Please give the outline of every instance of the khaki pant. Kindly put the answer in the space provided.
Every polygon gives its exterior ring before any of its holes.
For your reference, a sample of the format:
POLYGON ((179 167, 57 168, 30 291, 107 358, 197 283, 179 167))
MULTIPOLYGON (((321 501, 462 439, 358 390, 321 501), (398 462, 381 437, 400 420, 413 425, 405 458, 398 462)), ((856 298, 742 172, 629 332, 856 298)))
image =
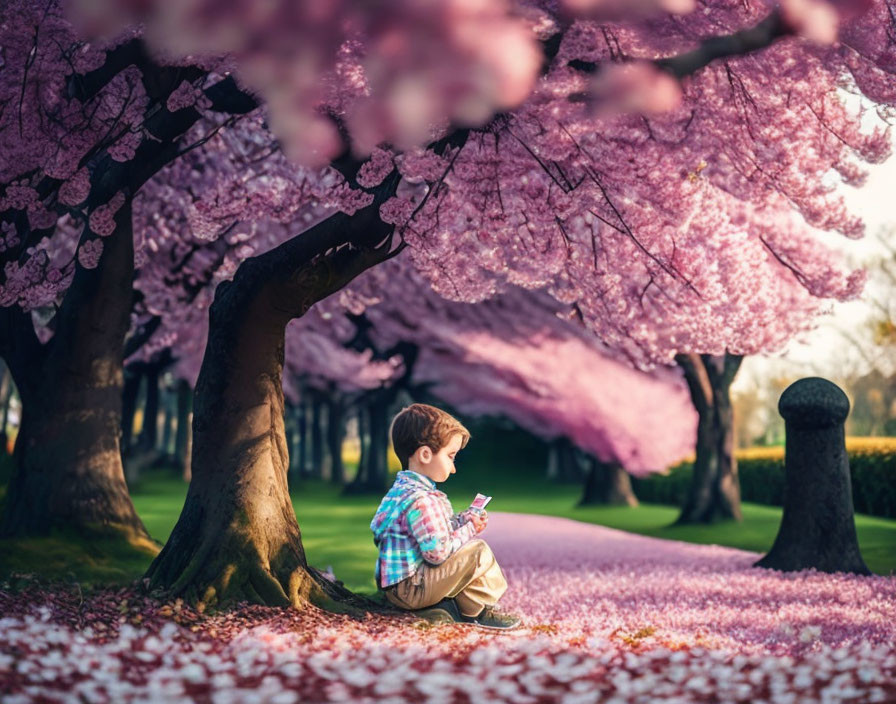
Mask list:
POLYGON ((421 609, 432 605, 447 597, 455 598, 460 611, 466 616, 477 616, 486 605, 493 606, 507 589, 507 582, 491 550, 483 539, 473 539, 464 545, 438 566, 424 562, 415 574, 384 590, 387 599, 398 607, 405 609, 421 609))

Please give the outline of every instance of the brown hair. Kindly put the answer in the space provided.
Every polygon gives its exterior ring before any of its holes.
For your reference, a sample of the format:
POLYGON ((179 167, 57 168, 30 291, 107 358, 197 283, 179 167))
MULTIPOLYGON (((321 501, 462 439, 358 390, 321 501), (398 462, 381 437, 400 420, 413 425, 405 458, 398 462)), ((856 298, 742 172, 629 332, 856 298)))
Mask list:
POLYGON ((466 445, 470 437, 470 433, 459 421, 449 414, 431 405, 415 403, 402 409, 392 421, 390 432, 394 451, 404 469, 408 468, 409 457, 421 446, 429 446, 434 454, 446 446, 454 434, 461 434, 462 438, 461 448, 466 445))

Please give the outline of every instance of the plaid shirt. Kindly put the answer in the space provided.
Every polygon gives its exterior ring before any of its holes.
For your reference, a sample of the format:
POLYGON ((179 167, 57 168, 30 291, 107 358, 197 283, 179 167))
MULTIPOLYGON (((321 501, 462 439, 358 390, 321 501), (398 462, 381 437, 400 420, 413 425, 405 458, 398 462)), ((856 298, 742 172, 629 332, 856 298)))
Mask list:
POLYGON ((380 550, 375 572, 377 584, 383 588, 399 582, 414 574, 424 562, 439 564, 476 535, 475 525, 470 521, 471 509, 455 514, 447 496, 436 488, 435 482, 424 475, 408 470, 398 471, 394 484, 384 497, 371 523, 375 543, 380 550))

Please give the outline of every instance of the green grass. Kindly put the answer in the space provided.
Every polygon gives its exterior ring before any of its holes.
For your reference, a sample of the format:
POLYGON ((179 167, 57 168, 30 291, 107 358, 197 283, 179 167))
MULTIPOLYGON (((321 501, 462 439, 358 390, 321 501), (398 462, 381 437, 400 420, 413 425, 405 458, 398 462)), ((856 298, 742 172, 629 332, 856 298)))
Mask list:
MULTIPOLYGON (((456 509, 463 508, 473 497, 477 489, 494 496, 490 508, 494 511, 553 515, 660 538, 707 544, 716 544, 765 553, 771 546, 779 528, 781 508, 746 503, 742 505, 744 519, 742 523, 731 521, 708 526, 670 526, 679 513, 675 507, 643 504, 637 508, 619 507, 574 507, 581 490, 575 486, 551 484, 540 478, 496 476, 487 479, 479 472, 461 477, 460 471, 441 486, 451 498, 456 509)), ((380 496, 341 497, 338 488, 321 481, 305 481, 293 487, 292 496, 309 563, 324 569, 331 564, 336 575, 351 589, 366 593, 374 593, 373 570, 377 554, 369 528, 370 521, 379 503, 380 496)), ((177 479, 147 478, 132 493, 135 505, 152 536, 161 541, 167 539, 180 511, 187 487, 177 479)), ((896 521, 861 515, 856 515, 856 524, 861 552, 870 569, 878 575, 896 573, 896 521)))
MULTIPOLYGON (((473 428, 474 442, 460 454, 457 473, 440 486, 451 498, 456 509, 464 508, 479 490, 495 497, 489 508, 494 511, 553 515, 656 537, 698 543, 723 545, 764 553, 771 547, 780 524, 781 508, 743 503, 744 522, 726 522, 708 526, 671 526, 679 511, 673 506, 643 504, 638 507, 575 507, 582 488, 548 482, 543 475, 545 445, 493 428, 473 428)), ((331 564, 338 578, 355 591, 374 593, 373 572, 377 553, 368 527, 381 496, 341 497, 339 488, 322 481, 304 481, 292 486, 292 495, 309 563, 323 569, 331 564)), ((78 579, 83 583, 126 582, 140 576, 152 560, 149 552, 138 554, 110 544, 86 544, 66 536, 56 536, 38 541, 0 541, 0 575, 11 565, 17 571, 38 571, 78 579)), ((133 501, 151 536, 162 543, 168 538, 180 514, 187 487, 179 478, 161 471, 146 474, 131 490, 133 501)), ((858 514, 856 524, 861 553, 872 572, 885 575, 896 573, 896 521, 858 514)))
POLYGON ((101 537, 89 539, 79 536, 58 532, 47 537, 0 540, 0 577, 11 585, 30 582, 35 578, 39 581, 77 583, 86 588, 129 583, 141 577, 158 551, 158 547, 146 543, 145 539, 135 543, 124 538, 120 539, 101 537))

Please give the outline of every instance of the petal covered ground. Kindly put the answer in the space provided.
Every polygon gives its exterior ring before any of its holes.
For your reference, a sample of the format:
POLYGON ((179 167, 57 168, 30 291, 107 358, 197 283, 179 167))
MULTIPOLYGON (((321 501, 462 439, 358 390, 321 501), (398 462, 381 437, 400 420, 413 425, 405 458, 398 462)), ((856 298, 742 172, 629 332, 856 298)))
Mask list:
POLYGON ((75 591, 0 593, 0 695, 5 703, 32 701, 143 702, 339 701, 534 702, 841 702, 896 702, 896 577, 833 575, 808 571, 788 574, 750 567, 760 555, 734 549, 659 540, 559 518, 493 513, 485 535, 511 584, 501 606, 524 615, 526 627, 505 635, 376 615, 360 620, 318 612, 249 607, 208 617, 180 603, 160 604, 127 589, 103 592, 81 599, 75 591))

